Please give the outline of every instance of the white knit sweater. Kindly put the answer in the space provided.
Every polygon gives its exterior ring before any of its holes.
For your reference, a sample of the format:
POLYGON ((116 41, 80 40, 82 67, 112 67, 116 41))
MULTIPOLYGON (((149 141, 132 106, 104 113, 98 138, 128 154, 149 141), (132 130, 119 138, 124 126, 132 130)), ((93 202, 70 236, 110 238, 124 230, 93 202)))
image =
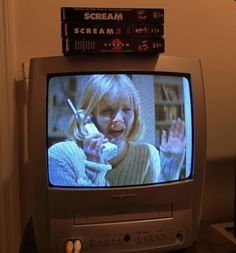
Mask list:
MULTIPOLYGON (((124 158, 117 166, 113 167, 109 164, 101 164, 88 161, 84 152, 74 141, 64 141, 56 144, 49 148, 48 155, 49 180, 52 185, 59 186, 84 186, 88 187, 97 186, 112 186, 135 185, 156 183, 170 180, 177 179, 182 161, 182 157, 173 156, 166 159, 168 160, 161 164, 165 164, 165 168, 161 169, 160 158, 158 150, 152 145, 144 143, 138 143, 130 142, 128 150, 124 158), (166 170, 171 163, 172 170, 166 170)), ((162 153, 163 160, 165 158, 162 153)))

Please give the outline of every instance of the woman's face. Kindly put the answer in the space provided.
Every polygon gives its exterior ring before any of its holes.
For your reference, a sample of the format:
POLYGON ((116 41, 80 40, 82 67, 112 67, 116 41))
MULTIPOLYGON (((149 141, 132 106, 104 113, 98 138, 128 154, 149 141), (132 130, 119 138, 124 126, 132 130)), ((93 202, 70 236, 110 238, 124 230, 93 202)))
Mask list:
POLYGON ((132 106, 126 102, 120 102, 114 103, 110 102, 102 103, 98 106, 94 115, 96 119, 97 125, 100 130, 105 136, 105 137, 109 139, 109 141, 119 146, 120 145, 125 141, 126 141, 129 134, 132 128, 134 121, 134 111, 133 106, 132 106))

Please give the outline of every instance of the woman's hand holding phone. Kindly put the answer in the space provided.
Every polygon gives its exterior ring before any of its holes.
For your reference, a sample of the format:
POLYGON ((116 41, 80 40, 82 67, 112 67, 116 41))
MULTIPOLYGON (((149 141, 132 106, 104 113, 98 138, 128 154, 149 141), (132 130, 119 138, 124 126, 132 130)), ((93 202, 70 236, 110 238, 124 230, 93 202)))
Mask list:
POLYGON ((86 138, 84 140, 84 151, 86 155, 88 160, 94 162, 100 163, 104 163, 107 162, 103 159, 102 152, 103 148, 104 148, 103 144, 107 142, 108 142, 108 140, 101 132, 93 134, 86 136, 86 138))

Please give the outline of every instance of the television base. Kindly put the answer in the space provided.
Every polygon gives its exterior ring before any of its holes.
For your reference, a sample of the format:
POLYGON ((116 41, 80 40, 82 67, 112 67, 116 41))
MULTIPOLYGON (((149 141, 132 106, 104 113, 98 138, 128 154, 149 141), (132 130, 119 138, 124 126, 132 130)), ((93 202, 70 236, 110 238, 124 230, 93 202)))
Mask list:
POLYGON ((224 223, 214 224, 211 226, 216 230, 222 234, 228 239, 234 243, 236 246, 236 237, 234 237, 234 233, 233 232, 234 226, 233 222, 228 222, 224 223))

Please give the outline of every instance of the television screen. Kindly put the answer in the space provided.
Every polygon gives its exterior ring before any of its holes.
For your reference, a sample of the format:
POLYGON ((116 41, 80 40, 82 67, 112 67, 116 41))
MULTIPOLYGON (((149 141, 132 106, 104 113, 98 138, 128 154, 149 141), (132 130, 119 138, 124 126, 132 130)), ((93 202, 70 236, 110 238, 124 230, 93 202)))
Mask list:
POLYGON ((48 76, 47 103, 48 120, 47 125, 48 161, 48 177, 50 186, 77 187, 105 187, 143 185, 161 183, 192 178, 192 125, 191 80, 189 75, 183 74, 148 72, 124 72, 75 73, 64 75, 53 74, 48 76))

